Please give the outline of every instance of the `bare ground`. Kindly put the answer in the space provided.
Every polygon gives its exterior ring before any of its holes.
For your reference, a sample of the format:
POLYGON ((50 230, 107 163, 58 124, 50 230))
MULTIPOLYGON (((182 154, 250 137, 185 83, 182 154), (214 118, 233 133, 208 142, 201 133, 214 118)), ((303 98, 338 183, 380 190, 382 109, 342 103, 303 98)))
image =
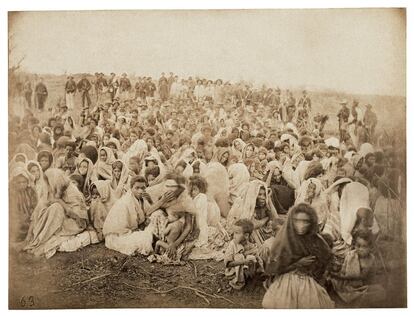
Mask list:
MULTIPOLYGON (((207 261, 189 261, 183 266, 168 266, 148 262, 144 256, 129 257, 108 249, 102 244, 89 246, 74 253, 58 253, 49 260, 36 258, 24 253, 10 253, 9 304, 10 309, 92 308, 198 308, 260 308, 264 292, 261 279, 251 281, 243 290, 237 291, 230 288, 224 276, 223 262, 207 261)), ((406 280, 404 255, 406 250, 401 246, 397 248, 395 243, 384 242, 381 247, 384 259, 388 264, 388 274, 382 275, 384 285, 387 287, 387 302, 381 307, 406 307, 406 280)))

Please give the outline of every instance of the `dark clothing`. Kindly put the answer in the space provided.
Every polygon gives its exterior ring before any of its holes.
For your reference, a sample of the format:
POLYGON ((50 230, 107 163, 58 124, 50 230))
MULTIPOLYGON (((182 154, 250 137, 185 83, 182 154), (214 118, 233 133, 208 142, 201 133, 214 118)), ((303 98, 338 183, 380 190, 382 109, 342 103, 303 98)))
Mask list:
POLYGON ((298 104, 298 108, 303 107, 307 112, 311 111, 311 98, 310 100, 309 96, 302 96, 299 101, 298 104))
POLYGON ((89 95, 89 91, 91 88, 92 87, 91 84, 87 78, 84 78, 80 80, 77 85, 78 91, 81 92, 82 103, 82 107, 86 108, 85 107, 85 102, 87 103, 87 107, 89 107, 91 103, 91 100, 89 95))
POLYGON ((159 89, 160 99, 163 101, 167 100, 169 95, 169 84, 166 78, 165 77, 161 77, 159 80, 159 89))
POLYGON ((66 81, 65 89, 66 93, 75 93, 77 87, 76 83, 73 79, 66 81))
POLYGON ((154 94, 156 90, 156 87, 154 83, 153 82, 149 82, 146 87, 146 96, 151 97, 151 98, 154 97, 154 94))
POLYGON ((39 110, 43 110, 44 109, 44 105, 48 96, 48 94, 47 87, 42 83, 38 83, 36 86, 35 91, 37 102, 38 108, 39 110))
POLYGON ((130 91, 130 90, 132 86, 130 80, 127 78, 121 78, 120 80, 120 84, 119 88, 121 93, 126 91, 130 91))
POLYGON ((31 104, 32 94, 33 93, 31 83, 30 81, 26 81, 23 88, 25 98, 27 103, 28 107, 31 108, 31 104))

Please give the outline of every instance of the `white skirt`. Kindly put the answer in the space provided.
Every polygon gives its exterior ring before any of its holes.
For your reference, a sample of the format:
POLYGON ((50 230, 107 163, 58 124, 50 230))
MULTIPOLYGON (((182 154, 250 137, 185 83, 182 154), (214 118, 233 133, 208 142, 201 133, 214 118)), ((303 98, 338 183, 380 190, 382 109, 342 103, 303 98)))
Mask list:
POLYGON ((330 298, 325 289, 315 281, 312 277, 294 272, 289 272, 278 277, 271 285, 265 294, 262 303, 263 308, 272 309, 286 309, 295 308, 306 309, 335 308, 334 303, 330 298))

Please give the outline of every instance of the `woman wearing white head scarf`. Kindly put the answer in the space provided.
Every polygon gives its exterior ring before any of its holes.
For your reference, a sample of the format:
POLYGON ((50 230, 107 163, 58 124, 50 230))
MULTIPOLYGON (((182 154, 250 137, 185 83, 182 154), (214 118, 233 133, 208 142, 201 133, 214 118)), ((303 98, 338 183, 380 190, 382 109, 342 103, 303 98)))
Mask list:
POLYGON ((328 216, 328 209, 326 197, 323 192, 324 188, 320 180, 315 178, 310 178, 303 182, 299 190, 295 203, 296 204, 305 202, 312 206, 315 210, 317 214, 318 218, 318 223, 321 230, 324 226, 328 216))
POLYGON ((231 164, 228 170, 229 178, 230 203, 233 204, 236 199, 241 196, 249 182, 250 176, 249 172, 246 166, 242 163, 231 164))
POLYGON ((44 256, 48 259, 58 251, 74 251, 91 243, 89 234, 86 230, 85 234, 79 235, 84 232, 88 222, 88 216, 86 204, 83 196, 77 188, 69 179, 62 170, 51 168, 44 173, 49 189, 47 198, 40 200, 32 216, 32 224, 26 239, 27 243, 24 250, 37 256, 44 256))

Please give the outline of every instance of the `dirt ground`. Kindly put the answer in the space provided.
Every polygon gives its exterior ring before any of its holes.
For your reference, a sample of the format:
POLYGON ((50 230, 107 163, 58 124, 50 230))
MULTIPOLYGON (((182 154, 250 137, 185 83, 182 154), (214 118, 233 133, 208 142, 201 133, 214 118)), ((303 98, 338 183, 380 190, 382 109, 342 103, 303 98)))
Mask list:
MULTIPOLYGON (((72 253, 58 253, 49 260, 36 258, 24 253, 10 253, 9 304, 10 309, 90 308, 119 308, 123 307, 136 308, 208 308, 259 308, 265 291, 261 279, 250 281, 243 290, 237 291, 230 288, 224 276, 223 262, 210 261, 189 261, 183 266, 167 266, 156 263, 151 263, 143 256, 129 257, 108 249, 102 244, 93 245, 72 253)), ((382 307, 406 307, 406 285, 405 262, 400 255, 406 253, 402 245, 397 248, 395 243, 384 242, 381 248, 384 259, 387 264, 388 273, 382 275, 383 283, 387 289, 387 299, 382 307)), ((345 307, 338 304, 337 307, 345 307)))

